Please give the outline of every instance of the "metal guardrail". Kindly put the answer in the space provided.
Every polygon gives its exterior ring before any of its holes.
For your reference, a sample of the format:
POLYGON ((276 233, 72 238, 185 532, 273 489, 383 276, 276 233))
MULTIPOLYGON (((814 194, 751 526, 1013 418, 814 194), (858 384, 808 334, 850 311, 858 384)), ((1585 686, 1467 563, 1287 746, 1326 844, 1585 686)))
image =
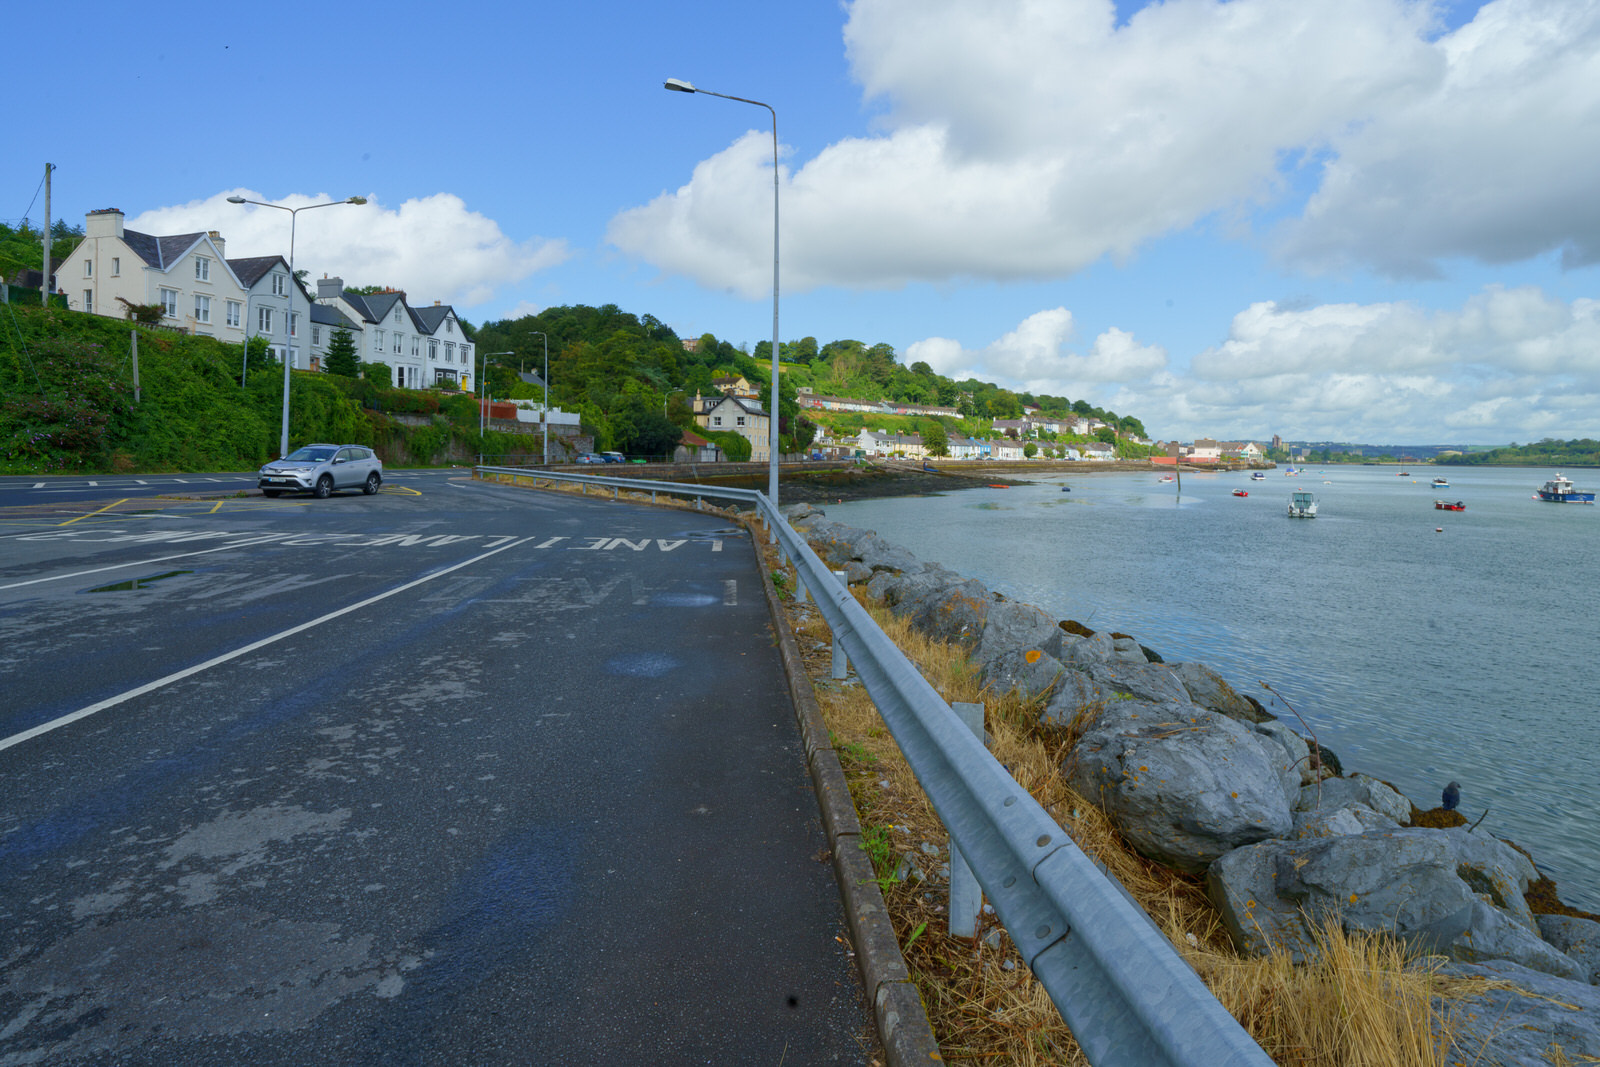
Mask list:
MULTIPOLYGON (((1041 982, 1087 1056, 1097 1067, 1175 1067, 1270 1066, 1273 1062, 1221 1005, 1148 918, 993 757, 765 496, 759 491, 540 471, 538 478, 701 498, 731 499, 753 504, 839 641, 916 776, 1035 977, 1041 982)), ((532 477, 527 469, 481 467, 483 473, 532 477)))

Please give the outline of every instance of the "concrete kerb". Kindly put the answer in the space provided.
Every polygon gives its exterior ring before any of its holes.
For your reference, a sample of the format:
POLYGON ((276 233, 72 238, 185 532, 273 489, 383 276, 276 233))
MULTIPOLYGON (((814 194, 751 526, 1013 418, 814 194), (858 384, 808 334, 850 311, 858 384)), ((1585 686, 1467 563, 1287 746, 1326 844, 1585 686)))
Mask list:
MULTIPOLYGON (((911 979, 868 855, 859 847, 860 825, 844 773, 834 750, 787 617, 758 549, 764 532, 753 514, 731 510, 730 518, 749 529, 788 684, 835 871, 863 985, 869 997, 889 1067, 906 1067, 944 1062, 924 1005, 911 979)), ((679 510, 695 508, 671 498, 660 502, 628 500, 637 504, 679 510)), ((549 493, 535 482, 526 488, 549 493)))
MULTIPOLYGON (((904 960, 869 857, 859 844, 860 826, 846 779, 832 744, 781 601, 763 565, 763 582, 822 817, 863 983, 870 996, 880 1036, 890 1067, 943 1062, 923 1003, 904 960)), ((757 536, 758 526, 742 513, 735 517, 757 536)))

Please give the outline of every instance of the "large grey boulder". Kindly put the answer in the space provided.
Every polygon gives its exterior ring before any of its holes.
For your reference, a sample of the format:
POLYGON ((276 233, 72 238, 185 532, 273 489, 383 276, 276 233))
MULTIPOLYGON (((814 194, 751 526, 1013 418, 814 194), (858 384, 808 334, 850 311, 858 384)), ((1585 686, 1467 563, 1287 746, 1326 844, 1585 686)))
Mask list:
POLYGON ((1483 1067, 1547 1067, 1555 1063, 1590 1063, 1600 1058, 1600 990, 1583 982, 1559 978, 1503 959, 1476 963, 1448 963, 1438 970, 1443 975, 1480 978, 1512 983, 1512 988, 1487 987, 1451 1006, 1452 1042, 1445 1062, 1474 1064, 1483 1067))
POLYGON ((1292 805, 1298 801, 1300 786, 1314 783, 1319 779, 1311 757, 1307 741, 1281 720, 1272 719, 1263 722, 1251 723, 1251 728, 1258 736, 1266 739, 1283 753, 1287 769, 1292 776, 1292 783, 1286 782, 1289 797, 1292 805))
POLYGON ((1082 668, 1109 662, 1114 654, 1114 640, 1109 634, 1101 633, 1085 636, 1061 631, 1045 649, 1066 665, 1082 668))
POLYGON ((1062 769, 1071 785, 1087 798, 1101 804, 1123 834, 1143 854, 1184 871, 1202 872, 1212 861, 1245 844, 1288 834, 1293 826, 1279 771, 1247 726, 1189 703, 1122 700, 1108 702, 1094 716, 1062 769))
POLYGON ((1600 924, 1592 920, 1574 916, 1541 914, 1536 916, 1537 925, 1543 938, 1561 952, 1577 961, 1587 971, 1587 981, 1592 985, 1600 984, 1600 924))
POLYGON ((1537 970, 1567 978, 1583 978, 1580 966, 1541 939, 1523 897, 1534 871, 1525 857, 1493 838, 1454 830, 1408 828, 1294 841, 1265 841, 1235 850, 1210 865, 1206 889, 1235 942, 1245 952, 1261 955, 1278 946, 1300 960, 1313 951, 1312 926, 1333 915, 1346 930, 1385 931, 1435 953, 1459 960, 1510 959, 1537 970))
POLYGON ((904 573, 920 571, 924 566, 909 550, 873 535, 856 540, 853 544, 857 559, 872 571, 891 571, 904 573))
POLYGON ((1008 599, 999 599, 989 607, 980 641, 972 654, 972 660, 980 666, 1009 653, 1039 651, 1048 654, 1047 647, 1060 632, 1055 619, 1032 605, 1008 599))
POLYGON ((1069 672, 1055 659, 1037 648, 1012 648, 988 659, 982 667, 981 677, 987 689, 997 693, 1016 691, 1023 699, 1032 700, 1052 695, 1055 686, 1064 673, 1079 674, 1075 671, 1069 672))
POLYGON ((1202 664, 1196 663, 1169 664, 1169 666, 1188 691, 1189 699, 1201 706, 1239 720, 1249 722, 1259 722, 1274 718, 1238 692, 1219 674, 1202 664))
POLYGON ((1098 710, 1100 706, 1108 702, 1122 699, 1109 687, 1097 682, 1084 670, 1062 666, 1045 709, 1041 716, 1041 722, 1051 725, 1069 725, 1079 714, 1089 710, 1098 710))
POLYGON ((981 638, 990 608, 996 601, 995 596, 982 583, 970 579, 951 582, 946 579, 930 583, 912 598, 904 595, 916 587, 909 584, 902 589, 902 600, 891 607, 897 614, 906 617, 914 628, 928 637, 954 644, 968 650, 973 649, 981 638))
POLYGON ((1088 665, 1084 670, 1092 679, 1115 692, 1137 699, 1158 703, 1191 704, 1186 690, 1166 665, 1150 663, 1141 657, 1138 661, 1118 659, 1088 665))
POLYGON ((1354 774, 1347 777, 1327 779, 1301 787, 1295 806, 1296 810, 1308 812, 1329 811, 1356 806, 1364 807, 1380 814, 1397 826, 1410 825, 1412 803, 1385 783, 1362 774, 1354 774))

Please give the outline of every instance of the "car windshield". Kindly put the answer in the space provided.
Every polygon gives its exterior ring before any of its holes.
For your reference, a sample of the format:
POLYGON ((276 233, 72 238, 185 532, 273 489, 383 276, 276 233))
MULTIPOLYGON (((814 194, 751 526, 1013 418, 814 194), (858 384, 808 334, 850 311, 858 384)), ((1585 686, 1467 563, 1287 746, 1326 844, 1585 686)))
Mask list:
POLYGON ((325 447, 307 446, 296 450, 287 457, 287 461, 310 462, 321 462, 331 458, 337 450, 332 447, 325 447))

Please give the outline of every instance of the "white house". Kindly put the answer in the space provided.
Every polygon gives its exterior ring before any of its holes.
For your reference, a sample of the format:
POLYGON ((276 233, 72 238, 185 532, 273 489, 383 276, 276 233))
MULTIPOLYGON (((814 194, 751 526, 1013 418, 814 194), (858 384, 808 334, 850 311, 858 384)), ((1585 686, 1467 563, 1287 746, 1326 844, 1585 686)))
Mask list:
POLYGON ((438 303, 417 310, 408 306, 405 291, 391 290, 374 294, 359 294, 345 290, 342 279, 325 277, 317 281, 317 303, 337 311, 361 328, 352 332, 362 362, 383 362, 393 369, 395 386, 413 389, 440 386, 470 390, 476 375, 473 344, 466 336, 451 306, 438 303))
POLYGON ((71 309, 116 318, 128 318, 130 305, 162 305, 162 324, 240 344, 248 336, 265 336, 275 359, 289 352, 293 366, 305 368, 309 362, 302 352, 310 304, 308 295, 293 282, 282 256, 226 259, 224 238, 216 231, 157 236, 126 229, 121 209, 93 210, 86 215, 85 237, 57 269, 57 285, 66 292, 71 309))
POLYGON ((909 458, 923 458, 926 454, 926 448, 922 437, 916 434, 902 435, 879 432, 863 429, 857 437, 857 447, 868 455, 885 457, 898 455, 909 458))
POLYGON ((1020 461, 1025 459, 1024 446, 1023 442, 1003 438, 999 438, 992 443, 991 458, 997 461, 1020 461))

